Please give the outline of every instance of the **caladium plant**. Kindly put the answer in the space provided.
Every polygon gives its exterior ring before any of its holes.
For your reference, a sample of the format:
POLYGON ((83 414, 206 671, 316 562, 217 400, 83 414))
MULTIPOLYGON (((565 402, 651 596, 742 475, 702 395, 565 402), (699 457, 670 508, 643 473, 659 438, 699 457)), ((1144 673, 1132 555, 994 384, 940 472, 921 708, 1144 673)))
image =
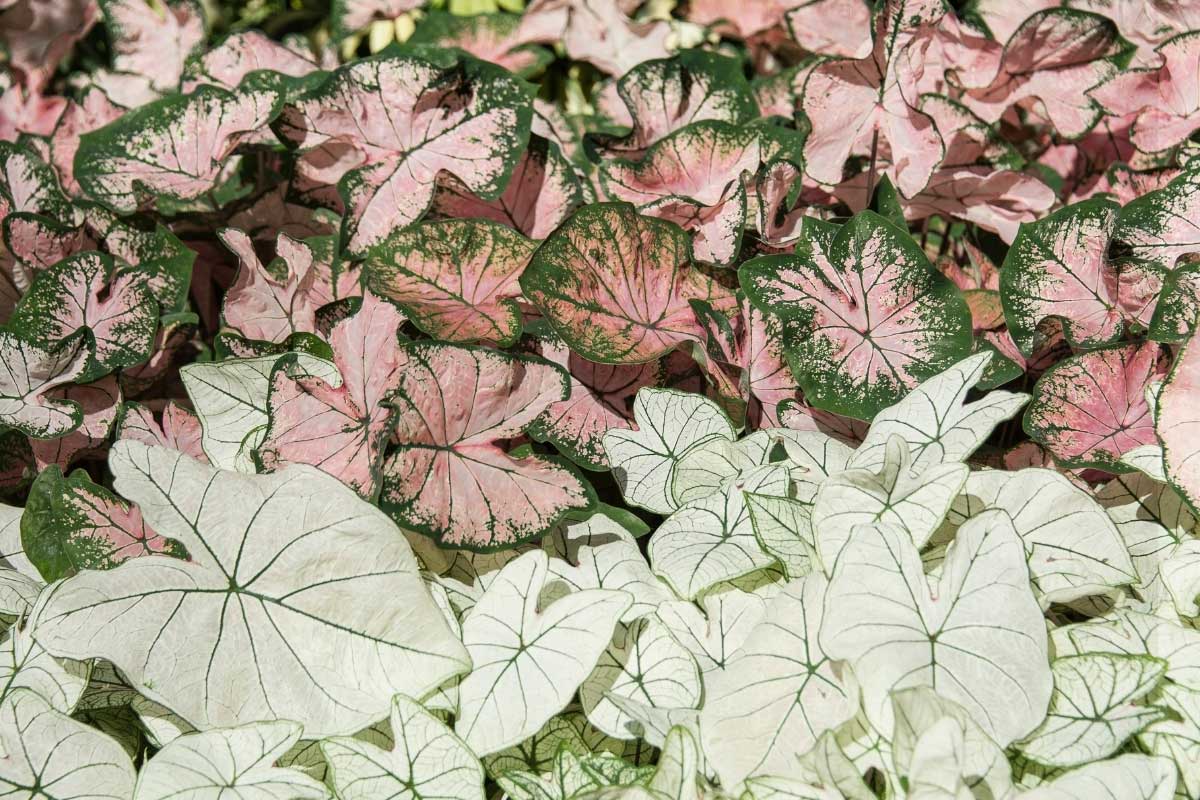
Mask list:
POLYGON ((1200 796, 1200 181, 1195 73, 1200 17, 1192 3, 1026 0, 778 0, 664 4, 624 0, 335 0, 331 3, 167 0, 0 0, 0 595, 0 795, 138 800, 184 797, 463 800, 961 800, 1159 800, 1200 796))

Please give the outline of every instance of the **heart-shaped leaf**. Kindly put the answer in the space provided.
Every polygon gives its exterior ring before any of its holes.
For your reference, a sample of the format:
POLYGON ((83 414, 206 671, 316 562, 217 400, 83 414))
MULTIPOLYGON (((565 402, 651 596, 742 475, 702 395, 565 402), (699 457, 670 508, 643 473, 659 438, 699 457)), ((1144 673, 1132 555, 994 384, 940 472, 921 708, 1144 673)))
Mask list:
POLYGON ((1200 405, 1196 401, 1200 386, 1200 341, 1193 337, 1180 352, 1159 394, 1155 422, 1156 433, 1163 446, 1165 470, 1170 481, 1188 500, 1194 509, 1200 509, 1200 405))
POLYGON ((66 346, 44 349, 10 332, 0 331, 0 399, 0 423, 37 438, 52 438, 66 434, 78 427, 83 419, 81 407, 75 401, 50 399, 44 395, 54 388, 72 381, 82 373, 87 363, 88 352, 78 340, 66 346))

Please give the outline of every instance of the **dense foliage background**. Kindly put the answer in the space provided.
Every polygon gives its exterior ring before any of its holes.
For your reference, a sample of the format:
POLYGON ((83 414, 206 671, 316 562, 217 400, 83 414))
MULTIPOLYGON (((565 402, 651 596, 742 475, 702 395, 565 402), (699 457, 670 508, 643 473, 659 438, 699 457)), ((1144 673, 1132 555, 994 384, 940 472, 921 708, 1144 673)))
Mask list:
POLYGON ((464 798, 994 798, 1200 798, 1200 345, 1192 344, 1200 310, 1200 3, 1147 0, 744 0, 244 0, 0 0, 0 365, 0 785, 17 797, 464 798))

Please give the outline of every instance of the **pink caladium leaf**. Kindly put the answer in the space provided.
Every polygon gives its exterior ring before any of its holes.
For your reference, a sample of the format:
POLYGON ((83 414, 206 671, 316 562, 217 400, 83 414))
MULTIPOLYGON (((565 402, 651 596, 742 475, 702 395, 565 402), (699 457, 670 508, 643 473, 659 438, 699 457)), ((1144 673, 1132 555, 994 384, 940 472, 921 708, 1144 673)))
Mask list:
POLYGON ((360 30, 377 20, 394 20, 406 12, 425 6, 425 0, 332 0, 331 21, 335 37, 340 38, 360 30))
POLYGON ((0 141, 17 141, 25 135, 42 137, 50 135, 55 129, 65 112, 68 103, 66 99, 58 96, 47 96, 39 94, 34 90, 27 90, 18 85, 12 85, 10 80, 6 80, 7 76, 0 76, 0 141))
POLYGON ((263 80, 249 80, 234 92, 206 85, 187 95, 173 95, 137 108, 101 129, 82 135, 75 159, 75 177, 85 193, 116 211, 127 214, 160 197, 178 202, 195 200, 212 191, 225 178, 228 160, 242 144, 257 134, 278 113, 281 94, 267 73, 257 73, 263 80))
POLYGON ((1159 394, 1155 417, 1155 430, 1164 450, 1164 466, 1168 479, 1187 499, 1194 509, 1200 509, 1200 404, 1196 401, 1200 394, 1200 341, 1194 335, 1181 349, 1159 394))
POLYGON ((1163 61, 1162 67, 1133 69, 1111 75, 1110 79, 1091 89, 1088 94, 1108 113, 1120 117, 1133 115, 1133 123, 1130 129, 1130 139, 1139 150, 1154 153, 1166 150, 1186 140, 1200 124, 1200 79, 1196 76, 1200 65, 1200 33, 1195 31, 1179 35, 1163 43, 1156 51, 1163 61))
POLYGON ((142 363, 150 355, 158 325, 159 307, 141 275, 132 270, 116 271, 110 258, 96 251, 75 255, 37 274, 29 290, 17 305, 7 326, 38 347, 48 350, 56 348, 82 331, 86 356, 85 367, 75 380, 88 382, 115 370, 142 363))
POLYGON ((533 439, 552 443, 575 463, 587 470, 608 470, 609 464, 602 437, 611 429, 631 429, 633 421, 633 402, 638 390, 644 387, 661 385, 665 375, 663 364, 657 361, 631 365, 603 364, 586 360, 558 341, 548 340, 541 343, 540 352, 543 357, 567 371, 570 382, 569 394, 564 400, 553 402, 528 426, 527 432, 533 439))
POLYGON ((739 125, 751 122, 759 116, 759 109, 752 89, 735 59, 697 49, 683 51, 671 58, 644 62, 635 67, 616 82, 616 91, 627 110, 632 130, 624 137, 596 136, 596 145, 604 154, 636 159, 653 143, 689 124, 709 120, 739 125))
POLYGON ((126 111, 111 101, 104 92, 97 88, 91 88, 84 93, 80 101, 70 100, 51 136, 50 146, 51 160, 66 190, 73 195, 80 194, 80 187, 74 176, 74 160, 82 135, 103 127, 119 118, 126 111))
POLYGON ((693 266, 688 235, 673 223, 639 215, 630 204, 601 203, 583 207, 542 243, 519 280, 526 298, 533 302, 572 350, 587 359, 602 363, 640 363, 655 360, 684 342, 697 340, 702 333, 688 304, 692 300, 705 300, 723 311, 735 305, 733 295, 693 266))
POLYGON ((792 37, 807 51, 825 56, 863 59, 870 55, 872 50, 870 5, 862 0, 805 0, 787 11, 785 20, 792 37))
POLYGON ((793 255, 756 257, 739 269, 740 282, 753 304, 780 324, 783 351, 809 403, 818 408, 865 420, 897 401, 920 382, 970 354, 972 342, 971 316, 958 288, 933 268, 909 235, 873 212, 861 212, 841 227, 811 219, 805 220, 804 236, 793 255))
POLYGON ((190 91, 201 85, 207 83, 235 90, 250 73, 262 70, 269 70, 289 77, 300 78, 320 70, 321 66, 316 60, 271 39, 259 31, 250 30, 233 33, 190 65, 188 76, 184 82, 185 90, 190 91))
POLYGON ((41 91, 52 76, 63 58, 69 53, 75 42, 84 37, 99 18, 99 10, 95 0, 18 0, 0 13, 0 37, 8 54, 8 62, 16 72, 26 90, 41 91))
POLYGON ((446 48, 457 48, 479 59, 497 64, 519 75, 525 76, 535 73, 553 59, 550 52, 542 48, 522 44, 517 35, 522 18, 516 15, 499 13, 464 16, 433 11, 423 18, 407 42, 446 48))
POLYGON ((1131 291, 1128 278, 1106 256, 1119 209, 1112 201, 1098 198, 1069 206, 1033 223, 1023 224, 1005 259, 1001 274, 1000 289, 1009 331, 1022 353, 1030 356, 1045 340, 1038 326, 1049 317, 1059 320, 1068 343, 1074 348, 1091 348, 1113 342, 1122 336, 1127 322, 1134 318, 1132 311, 1143 312, 1138 296, 1143 293, 1131 291))
POLYGON ((276 244, 277 259, 268 267, 260 261, 250 237, 240 230, 229 228, 220 233, 221 240, 240 259, 237 277, 225 296, 222 314, 225 325, 233 328, 248 339, 282 344, 293 333, 313 333, 316 329, 316 309, 313 286, 317 278, 313 249, 281 233, 276 244))
POLYGON ((938 169, 923 190, 904 205, 905 217, 911 220, 919 220, 936 215, 959 219, 974 223, 983 229, 997 233, 1007 244, 1012 242, 1021 224, 1034 221, 1042 216, 1055 204, 1055 191, 1035 176, 1012 170, 998 170, 987 167, 955 167, 938 169))
POLYGON ((689 125, 651 145, 639 162, 616 159, 601 163, 601 182, 609 198, 633 203, 642 214, 672 220, 693 234, 693 253, 698 260, 727 265, 738 253, 746 217, 746 176, 757 171, 761 156, 758 136, 754 131, 714 121, 705 121, 689 125))
POLYGON ((1186 341, 1200 324, 1200 263, 1189 263, 1174 270, 1164 278, 1160 296, 1154 310, 1149 329, 1150 336, 1154 341, 1173 342, 1186 341))
POLYGON ((269 420, 264 438, 255 455, 261 467, 271 472, 293 463, 308 463, 335 477, 366 498, 373 498, 379 487, 380 467, 392 409, 384 402, 397 389, 408 360, 399 347, 398 332, 404 318, 393 306, 369 293, 364 296, 360 311, 335 325, 330 337, 335 363, 343 382, 335 388, 318 377, 293 377, 287 357, 272 372, 268 403, 269 420))
POLYGON ((1043 374, 1033 390, 1033 398, 1025 412, 1024 427, 1031 437, 1046 447, 1063 466, 1076 469, 1089 467, 1121 472, 1119 461, 1123 454, 1137 447, 1156 443, 1152 413, 1146 398, 1147 386, 1166 377, 1168 363, 1157 343, 1118 345, 1086 352, 1060 362, 1043 374))
POLYGON ((243 230, 258 242, 272 242, 281 232, 295 239, 330 236, 337 232, 338 219, 332 213, 324 209, 318 209, 292 202, 287 195, 287 184, 281 184, 277 187, 264 193, 248 206, 233 214, 229 220, 229 226, 243 230))
POLYGON ((522 293, 518 280, 537 245, 508 227, 482 220, 450 220, 424 223, 395 233, 366 252, 365 281, 372 292, 399 305, 416 326, 434 338, 465 343, 484 342, 507 346, 513 344, 521 333, 521 313, 515 299, 522 293))
POLYGON ((732 4, 714 0, 693 0, 688 4, 687 17, 689 21, 712 28, 725 35, 744 40, 779 26, 783 23, 785 14, 793 6, 797 5, 797 0, 761 0, 761 2, 732 4))
POLYGON ((202 428, 198 417, 193 413, 172 400, 163 407, 159 420, 147 406, 136 403, 125 403, 121 413, 121 418, 117 425, 116 440, 128 439, 152 446, 163 447, 181 452, 203 463, 210 463, 201 445, 202 428))
POLYGON ((802 107, 813 127, 804 145, 805 169, 810 177, 828 187, 842 182, 844 164, 851 155, 867 155, 879 139, 884 139, 892 152, 896 187, 909 198, 922 189, 944 154, 943 142, 931 118, 916 108, 918 96, 899 66, 902 61, 920 57, 903 52, 910 46, 926 47, 927 39, 916 34, 935 23, 944 11, 939 4, 925 0, 888 0, 876 15, 873 50, 867 58, 830 60, 811 70, 804 85, 802 107))
POLYGON ((94 451, 104 444, 112 430, 122 399, 120 385, 114 376, 107 376, 91 384, 68 384, 57 388, 48 393, 49 399, 64 400, 76 403, 82 411, 82 420, 79 427, 63 436, 52 439, 31 439, 31 449, 36 467, 40 469, 50 465, 56 465, 65 469, 79 456, 89 451, 94 451))
POLYGON ((98 0, 109 36, 112 53, 112 70, 98 72, 93 79, 116 104, 131 108, 151 101, 178 89, 187 60, 202 43, 206 35, 203 12, 199 5, 189 0, 154 0, 150 4, 144 0, 98 0))
POLYGON ((433 210, 443 216, 457 218, 481 218, 507 225, 533 239, 543 239, 562 223, 584 200, 583 190, 570 163, 555 144, 537 136, 531 136, 529 146, 521 156, 504 191, 498 198, 489 201, 478 198, 460 181, 450 175, 440 180, 433 202, 433 210))
POLYGON ((82 409, 76 401, 48 398, 48 393, 56 387, 73 381, 83 372, 89 355, 78 340, 61 347, 44 349, 8 331, 0 331, 0 424, 20 431, 32 437, 47 439, 62 436, 79 427, 83 419, 82 409))
POLYGON ((566 373, 555 365, 533 356, 517 356, 482 348, 417 341, 403 348, 407 358, 394 399, 397 419, 393 435, 394 448, 385 460, 380 505, 403 526, 435 538, 446 545, 475 550, 508 547, 541 535, 569 511, 588 507, 596 500, 591 488, 559 459, 538 455, 513 456, 497 443, 518 437, 547 407, 568 397, 569 383, 566 373))
POLYGON ((641 22, 632 20, 616 0, 533 0, 525 11, 517 38, 519 42, 560 43, 573 60, 589 62, 603 72, 613 75, 623 75, 639 63, 669 56, 668 42, 672 32, 670 24, 663 20, 641 22))
POLYGON ((74 213, 69 200, 62 192, 53 169, 36 153, 26 147, 6 142, 0 142, 0 219, 16 212, 24 212, 45 215, 57 220, 70 221, 74 213))
POLYGON ((754 200, 750 205, 753 211, 755 228, 762 242, 771 247, 785 247, 791 245, 800 237, 804 218, 808 216, 826 217, 828 213, 827 207, 833 205, 835 199, 825 190, 806 180, 801 167, 785 159, 775 159, 761 168, 755 179, 753 196, 754 200))
POLYGON ((464 56, 455 66, 443 67, 418 57, 403 55, 360 60, 339 69, 322 85, 283 110, 278 129, 303 152, 297 169, 304 173, 306 158, 320 163, 331 153, 340 153, 334 174, 322 169, 326 177, 339 180, 339 192, 346 208, 342 233, 346 248, 354 255, 383 240, 392 230, 414 223, 430 207, 439 173, 452 173, 473 193, 487 200, 500 196, 529 136, 532 108, 527 90, 503 68, 464 56))
POLYGON ((157 534, 147 525, 138 507, 122 500, 105 488, 93 483, 84 470, 76 470, 66 477, 57 466, 51 466, 41 472, 31 487, 25 511, 21 521, 21 539, 25 554, 46 580, 51 582, 74 575, 83 569, 111 569, 129 559, 149 555, 164 555, 186 559, 187 553, 180 543, 157 534))
POLYGON ((1119 69, 1112 58, 1120 52, 1120 39, 1115 25, 1107 17, 1068 9, 1052 9, 1036 13, 1021 24, 1006 43, 996 73, 986 85, 971 85, 961 101, 986 122, 996 122, 1013 104, 1025 101, 1037 101, 1049 121, 1062 137, 1076 138, 1087 132, 1103 114, 1102 109, 1084 92, 1116 74, 1119 69))

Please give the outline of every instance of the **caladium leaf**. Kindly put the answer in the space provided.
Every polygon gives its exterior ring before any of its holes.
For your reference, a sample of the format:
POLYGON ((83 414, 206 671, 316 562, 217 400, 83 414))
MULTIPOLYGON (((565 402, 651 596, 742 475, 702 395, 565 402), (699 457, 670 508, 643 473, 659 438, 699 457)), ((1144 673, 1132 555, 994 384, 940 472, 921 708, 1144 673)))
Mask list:
POLYGON ((1092 467, 1112 470, 1120 468, 1121 455, 1138 447, 1156 442, 1152 411, 1145 397, 1147 385, 1166 376, 1167 364, 1157 343, 1116 345, 1085 353, 1060 362, 1043 374, 1035 387, 1032 400, 1025 413, 1024 424, 1031 437, 1046 447, 1063 466, 1074 468, 1092 467))
POLYGON ((281 344, 295 332, 311 333, 316 330, 316 311, 319 304, 314 299, 314 284, 317 277, 312 248, 283 234, 278 237, 276 248, 278 259, 272 265, 273 269, 263 265, 256 253, 252 239, 240 230, 229 228, 220 233, 221 242, 240 259, 237 276, 224 298, 222 313, 224 324, 233 328, 247 338, 281 344))
POLYGON ((932 267, 908 235, 871 211, 859 213, 840 229, 811 219, 805 220, 805 235, 794 256, 763 256, 744 263, 739 272, 741 283, 753 304, 780 323, 784 352, 808 402, 822 409, 866 420, 897 401, 922 380, 934 376, 969 354, 972 339, 970 312, 955 286, 932 267))
POLYGON ((701 121, 689 125, 652 144, 637 163, 619 158, 602 162, 599 175, 604 189, 612 199, 634 203, 643 214, 676 222, 693 234, 693 251, 699 260, 726 265, 737 253, 746 219, 746 192, 743 177, 756 171, 761 158, 758 134, 751 129, 737 127, 718 121, 701 121))
POLYGON ((787 26, 793 38, 807 51, 821 55, 857 59, 864 59, 872 53, 871 26, 871 7, 860 0, 804 0, 786 12, 785 18, 787 26))
POLYGON ((720 582, 734 579, 770 565, 774 559, 761 550, 756 540, 743 492, 785 496, 789 487, 789 474, 786 467, 769 465, 749 470, 739 476, 724 490, 681 505, 651 536, 647 552, 652 568, 682 597, 694 598, 702 591, 720 582))
POLYGON ((367 293, 358 312, 336 324, 329 338, 341 384, 335 386, 321 378, 290 375, 294 357, 287 357, 274 366, 267 403, 268 422, 254 458, 268 472, 293 463, 308 463, 335 477, 366 498, 373 497, 378 487, 382 456, 392 409, 383 404, 400 383, 400 372, 408 362, 399 345, 398 330, 405 318, 391 305, 367 293))
POLYGON ((630 18, 620 0, 534 0, 526 10, 517 37, 519 41, 560 43, 573 60, 588 61, 605 73, 623 75, 636 65, 647 60, 664 58, 668 54, 672 27, 664 20, 635 21, 630 18), (605 36, 597 36, 595 31, 604 31, 605 36))
POLYGON ((567 398, 567 375, 556 366, 533 356, 515 356, 488 349, 427 342, 407 344, 393 404, 396 408, 395 449, 385 458, 380 505, 404 526, 450 545, 479 550, 512 545, 540 535, 571 509, 587 508, 595 499, 589 487, 559 459, 534 454, 518 459, 503 450, 496 442, 518 436, 548 405, 567 398))
POLYGON ((522 21, 521 17, 509 14, 485 13, 463 16, 451 13, 439 13, 435 11, 424 16, 408 41, 410 44, 429 45, 447 49, 456 48, 482 60, 498 64, 519 75, 527 77, 539 71, 552 58, 549 52, 541 48, 521 45, 517 33, 522 21))
POLYGON ((467 656, 427 594, 409 546, 387 518, 333 478, 301 464, 272 475, 252 476, 217 470, 172 451, 126 441, 115 444, 110 457, 117 492, 137 503, 153 529, 182 543, 193 561, 153 556, 132 559, 113 570, 83 572, 57 584, 42 597, 37 641, 53 654, 68 657, 104 657, 113 662, 140 693, 167 706, 199 728, 233 725, 264 718, 288 717, 303 723, 310 736, 348 735, 383 717, 394 692, 425 694, 468 667, 467 656), (181 643, 169 652, 155 645, 163 639, 181 643), (356 666, 350 671, 333 667, 349 660, 356 666))
POLYGON ((1014 472, 993 470, 972 473, 961 496, 956 500, 949 516, 950 522, 958 522, 991 508, 1006 511, 1024 542, 1035 592, 1043 603, 1071 601, 1135 581, 1137 575, 1125 544, 1111 521, 1094 499, 1060 473, 1044 469, 1029 468, 1014 472))
POLYGON ((460 798, 464 800, 483 800, 483 770, 476 756, 463 741, 418 703, 402 694, 394 698, 389 721, 396 740, 389 751, 357 738, 341 737, 326 739, 320 743, 321 751, 330 765, 331 783, 338 797, 344 800, 362 800, 382 796, 410 797, 414 800, 433 800, 437 798, 460 798))
MULTIPOLYGON (((254 473, 253 450, 260 444, 270 420, 268 399, 272 372, 282 356, 268 355, 254 358, 192 363, 180 368, 180 376, 201 424, 201 446, 209 461, 218 467, 254 473)), ((332 363, 307 354, 298 353, 288 357, 294 360, 297 373, 324 380, 331 385, 340 385, 340 376, 332 363)))
POLYGON ((890 0, 879 8, 874 25, 874 46, 869 56, 858 60, 836 59, 820 64, 805 77, 801 107, 813 127, 803 146, 805 172, 816 182, 830 187, 842 182, 844 162, 853 154, 865 155, 882 138, 895 154, 895 185, 905 197, 912 197, 924 187, 944 153, 944 146, 931 118, 917 109, 916 87, 902 72, 903 61, 921 56, 908 54, 909 47, 921 47, 925 39, 916 35, 923 28, 934 24, 943 12, 938 5, 917 0, 890 0))
POLYGON ((23 618, 10 626, 0 646, 0 701, 21 687, 35 692, 57 711, 68 714, 74 711, 88 688, 92 662, 54 658, 36 642, 33 632, 37 625, 37 618, 23 618))
POLYGON ((112 55, 112 71, 101 70, 92 78, 111 99, 121 105, 132 108, 177 90, 188 58, 203 41, 206 35, 204 13, 201 7, 190 0, 172 0, 151 8, 140 0, 99 0, 110 42, 112 55))
POLYGON ((704 300, 725 311, 734 303, 731 294, 693 266, 687 233, 673 223, 639 215, 630 204, 604 203, 583 207, 542 243, 519 278, 524 295, 538 307, 561 338, 580 356, 601 363, 639 363, 654 360, 685 341, 698 339, 701 332, 688 301, 704 300))
POLYGON ((1101 116, 1102 110, 1084 91, 1118 73, 1118 67, 1109 57, 1119 54, 1120 39, 1116 27, 1108 17, 1069 9, 1051 9, 1030 15, 1008 39, 994 74, 986 85, 975 86, 963 95, 962 102, 973 112, 989 123, 997 121, 1010 106, 1021 101, 1038 101, 1045 115, 1061 136, 1074 139, 1087 132, 1101 116))
POLYGON ((1004 512, 993 512, 977 516, 960 528, 934 587, 926 580, 918 552, 905 531, 885 524, 857 528, 834 564, 819 643, 831 658, 849 661, 862 687, 866 715, 878 729, 890 730, 893 717, 889 692, 912 686, 929 686, 968 709, 982 728, 1002 746, 1031 732, 1043 719, 1052 690, 1044 620, 1030 587, 1023 543, 1004 512))
POLYGON ((365 281, 371 291, 398 304, 417 327, 437 339, 469 343, 483 340, 506 347, 515 341, 521 332, 521 312, 515 300, 521 291, 518 280, 535 248, 534 243, 508 227, 481 220, 449 220, 425 223, 395 233, 366 250, 365 281))
POLYGON ((449 175, 441 177, 433 202, 433 210, 442 215, 455 218, 483 218, 509 226, 533 239, 543 239, 561 224, 584 200, 584 192, 570 162, 555 144, 539 136, 531 136, 529 144, 513 169, 511 177, 502 194, 494 200, 485 200, 475 196, 463 182, 449 175))
POLYGON ((591 470, 604 470, 610 466, 604 447, 604 437, 611 430, 632 428, 634 398, 642 388, 659 385, 663 378, 663 364, 654 362, 630 365, 601 364, 582 358, 561 342, 548 340, 541 345, 541 355, 568 372, 570 383, 569 396, 564 400, 552 403, 526 430, 534 440, 550 442, 577 464, 591 470))
POLYGON ((1103 759, 1113 754, 1130 737, 1166 714, 1161 707, 1135 705, 1158 686, 1167 668, 1166 662, 1152 657, 1103 654, 1087 654, 1056 659, 1052 665, 1055 686, 1046 720, 1031 734, 1015 746, 1026 756, 1042 765, 1053 767, 1069 767, 1103 759))
POLYGON ((1175 795, 1177 776, 1175 765, 1167 759, 1129 753, 1111 759, 1092 763, 1070 771, 1020 795, 1021 800, 1075 800, 1082 797, 1119 797, 1131 800, 1167 800, 1175 795))
POLYGON ((21 539, 25 554, 45 580, 50 582, 73 575, 84 569, 110 569, 131 558, 156 554, 187 558, 187 553, 179 542, 161 536, 147 525, 138 507, 125 502, 91 480, 83 470, 77 470, 66 478, 57 466, 51 466, 41 472, 32 484, 21 524, 21 539))
POLYGON ((613 639, 580 687, 580 700, 591 724, 608 735, 620 739, 641 738, 643 725, 626 713, 613 700, 614 696, 629 699, 650 708, 673 709, 697 709, 703 698, 701 674, 694 656, 670 634, 670 630, 660 619, 651 615, 617 626, 613 639))
POLYGON ((7 326, 37 346, 48 349, 61 346, 82 330, 88 355, 87 364, 75 380, 89 382, 117 369, 136 365, 146 360, 150 354, 158 325, 159 307, 141 275, 134 271, 114 272, 114 265, 110 257, 94 252, 74 256, 38 273, 31 286, 14 311, 7 326))
POLYGON ((1180 352, 1159 395, 1155 419, 1156 432, 1163 446, 1165 471, 1170 481, 1187 499, 1194 509, 1200 509, 1200 408, 1196 402, 1197 392, 1200 392, 1200 345, 1194 336, 1180 352))
POLYGON ((1154 657, 1167 663, 1166 679, 1189 689, 1200 689, 1200 636, 1193 629, 1180 626, 1170 619, 1127 609, 1116 609, 1103 618, 1088 622, 1061 627, 1054 631, 1054 645, 1057 656, 1096 653, 1112 653, 1154 657))
POLYGON ((857 687, 848 673, 830 660, 818 641, 827 581, 818 573, 786 584, 780 594, 768 603, 765 618, 759 622, 730 664, 710 678, 701 719, 705 755, 725 785, 736 785, 748 777, 773 775, 798 777, 795 755, 809 750, 823 731, 833 729, 856 716, 859 700, 857 687))
POLYGON ((0 790, 15 797, 48 798, 55 800, 84 800, 88 798, 129 798, 133 794, 136 775, 130 758, 117 741, 93 728, 60 712, 31 690, 22 688, 11 692, 0 701, 0 749, 7 755, 0 763, 0 790))
POLYGON ((550 575, 540 599, 542 607, 571 593, 588 589, 626 590, 635 600, 621 619, 626 624, 654 612, 661 603, 676 600, 675 595, 651 570, 633 535, 646 533, 645 526, 630 528, 638 519, 613 507, 603 507, 583 521, 566 520, 543 539, 542 548, 553 557, 549 562, 550 575))
POLYGON ((87 194, 119 213, 130 213, 158 198, 179 203, 194 200, 215 189, 225 176, 228 160, 238 147, 258 133, 278 112, 281 92, 270 80, 250 80, 234 92, 206 85, 187 95, 173 95, 130 111, 104 128, 83 135, 75 159, 75 178, 87 194))
POLYGON ((695 656, 703 674, 726 668, 766 612, 766 600, 752 592, 743 590, 728 582, 700 595, 699 604, 683 601, 666 602, 659 606, 655 614, 670 628, 673 636, 695 656))
POLYGON ((50 349, 44 349, 8 331, 0 331, 0 399, 0 423, 37 438, 52 438, 66 434, 78 427, 82 421, 82 409, 75 401, 57 400, 44 396, 53 388, 77 379, 86 367, 88 353, 78 340, 50 349))
POLYGON ((463 625, 463 641, 475 667, 460 684, 460 711, 454 730, 476 754, 487 755, 507 748, 533 734, 555 714, 562 711, 610 641, 615 624, 633 602, 629 593, 604 589, 591 589, 570 594, 538 612, 538 599, 548 578, 548 559, 541 550, 529 552, 508 564, 481 598, 463 625))
POLYGON ((327 183, 339 181, 339 191, 348 213, 343 219, 342 237, 349 252, 359 254, 383 240, 392 230, 416 222, 433 199, 436 177, 443 171, 453 174, 478 196, 491 200, 501 193, 528 138, 532 111, 529 97, 522 85, 501 67, 466 57, 448 68, 416 56, 398 55, 362 60, 340 67, 320 86, 285 108, 277 126, 284 137, 304 152, 297 168, 303 172, 306 159, 319 159, 335 153, 342 168, 327 177, 327 183))
POLYGON ((1109 79, 1087 92, 1106 112, 1115 116, 1133 118, 1129 133, 1130 140, 1140 150, 1152 153, 1168 149, 1186 140, 1194 130, 1200 117, 1200 102, 1196 101, 1194 71, 1200 56, 1200 38, 1193 30, 1169 39, 1154 50, 1162 60, 1162 66, 1133 69, 1110 75, 1109 79))
POLYGON ((52 391, 51 398, 57 400, 65 400, 77 403, 82 411, 82 421, 79 427, 63 436, 52 439, 30 439, 29 443, 36 467, 41 470, 52 464, 65 468, 78 459, 96 454, 106 445, 118 412, 121 400, 121 391, 116 377, 108 376, 90 384, 70 384, 59 387, 52 391))
POLYGON ((151 446, 158 446, 180 451, 205 464, 208 460, 201 445, 202 430, 199 420, 195 414, 171 400, 163 409, 160 423, 147 407, 134 403, 125 403, 117 428, 116 438, 138 441, 151 446))
POLYGON ((1155 696, 1156 702, 1172 711, 1178 717, 1164 719, 1152 724, 1138 736, 1139 743, 1151 754, 1173 759, 1179 772, 1179 793, 1184 794, 1195 793, 1200 776, 1194 757, 1200 744, 1200 693, 1182 686, 1168 683, 1162 686, 1155 696))
POLYGON ((756 539, 763 551, 775 558, 788 578, 793 580, 804 576, 813 571, 818 562, 811 516, 811 505, 788 497, 746 493, 745 500, 756 539))
POLYGON ((0 216, 5 217, 11 213, 22 212, 46 215, 54 219, 66 221, 72 217, 70 202, 58 184, 54 171, 36 152, 25 146, 6 141, 0 143, 0 216))
POLYGON ((999 423, 1015 415, 1028 400, 1030 395, 994 390, 978 400, 966 402, 967 394, 983 376, 993 357, 988 353, 980 353, 967 358, 941 373, 925 381, 896 404, 878 413, 861 445, 854 452, 846 465, 852 468, 878 469, 884 464, 888 440, 899 434, 908 444, 912 457, 912 469, 919 470, 938 464, 964 461, 985 441, 999 423))
POLYGON ((189 65, 184 90, 189 91, 202 84, 209 83, 229 89, 236 89, 249 74, 262 70, 268 70, 290 77, 302 77, 319 70, 320 66, 315 60, 298 51, 273 40, 258 30, 243 30, 231 34, 189 65))
POLYGON ((262 721, 239 726, 182 735, 168 743, 143 766, 139 774, 135 800, 161 800, 181 796, 197 798, 230 798, 234 800, 324 800, 330 794, 324 785, 298 770, 272 765, 298 742, 302 731, 301 724, 285 721, 262 721))
POLYGON ((922 549, 937 530, 967 481, 969 470, 965 464, 949 463, 930 466, 918 473, 911 470, 912 463, 907 443, 897 434, 886 445, 884 462, 878 470, 851 469, 835 474, 823 482, 815 497, 811 511, 811 524, 814 531, 816 552, 826 572, 830 573, 842 548, 859 525, 881 524, 906 531, 917 548, 922 549))
POLYGON ((669 59, 644 61, 623 75, 616 84, 616 91, 626 107, 632 124, 629 134, 622 138, 598 137, 598 145, 604 152, 629 158, 637 158, 652 144, 691 123, 713 120, 739 125, 751 122, 760 116, 752 90, 736 60, 722 55, 697 48, 683 50, 669 59))

